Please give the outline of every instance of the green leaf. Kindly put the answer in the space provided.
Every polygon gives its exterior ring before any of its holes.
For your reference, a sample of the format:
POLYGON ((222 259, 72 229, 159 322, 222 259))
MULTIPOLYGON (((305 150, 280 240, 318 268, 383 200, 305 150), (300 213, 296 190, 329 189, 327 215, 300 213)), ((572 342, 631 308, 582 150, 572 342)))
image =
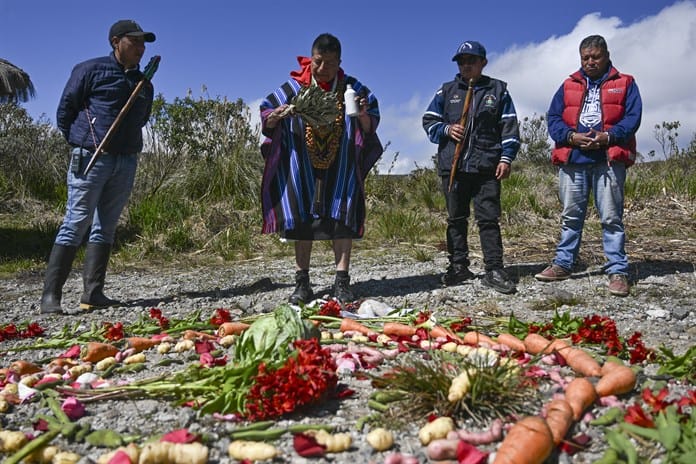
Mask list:
POLYGON ((112 430, 106 429, 96 430, 87 435, 85 439, 86 442, 93 446, 111 448, 115 448, 123 444, 123 440, 120 434, 112 430))
POLYGON ((674 405, 670 405, 663 411, 658 414, 655 421, 657 429, 659 433, 659 440, 668 451, 674 450, 681 437, 681 426, 676 412, 676 408, 674 405))
POLYGON ((624 414, 623 409, 617 406, 608 409, 602 416, 598 417, 590 422, 590 425, 598 426, 599 425, 610 425, 616 423, 624 414))
POLYGON ((511 314, 508 322, 507 329, 509 333, 518 337, 523 337, 527 335, 529 328, 529 324, 522 321, 518 319, 512 314, 511 314))
POLYGON ((659 361, 661 365, 658 371, 658 375, 670 375, 682 379, 692 380, 696 378, 696 345, 692 346, 681 356, 677 356, 668 348, 663 345, 658 348, 661 354, 659 361))
POLYGON ((649 428, 643 427, 630 423, 624 422, 620 424, 620 429, 628 433, 634 434, 639 436, 656 442, 660 440, 660 434, 658 430, 653 428, 649 428))
POLYGON ((613 448, 626 457, 628 464, 637 464, 638 460, 637 452, 634 446, 626 436, 613 429, 607 429, 605 431, 608 443, 613 448))

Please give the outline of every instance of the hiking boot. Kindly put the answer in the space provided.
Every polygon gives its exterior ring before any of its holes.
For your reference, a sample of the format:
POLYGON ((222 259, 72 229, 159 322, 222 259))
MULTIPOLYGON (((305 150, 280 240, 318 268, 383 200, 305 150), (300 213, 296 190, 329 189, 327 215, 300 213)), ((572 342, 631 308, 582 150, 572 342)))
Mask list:
POLYGON ((547 282, 565 280, 571 276, 571 272, 555 264, 551 264, 542 271, 534 276, 539 281, 547 282))
POLYGON ((459 264, 450 264, 447 269, 446 273, 441 277, 441 283, 448 286, 456 285, 467 280, 475 279, 475 274, 469 270, 467 266, 459 264))
POLYGON ((355 301, 356 297, 354 293, 350 288, 350 277, 347 272, 337 271, 335 279, 333 295, 339 302, 344 303, 349 303, 355 301))
POLYGON ((510 294, 516 292, 516 287, 514 282, 512 282, 505 271, 501 269, 494 269, 487 272, 481 280, 482 284, 504 294, 510 294))
POLYGON ((627 276, 623 274, 611 274, 609 277, 609 281, 608 290, 612 295, 624 297, 629 295, 629 291, 630 289, 628 281, 627 276))
POLYGON ((295 280, 296 286, 294 291, 288 300, 290 303, 296 305, 305 304, 311 301, 313 297, 313 292, 310 285, 309 276, 309 271, 305 270, 300 271, 296 271, 295 280))

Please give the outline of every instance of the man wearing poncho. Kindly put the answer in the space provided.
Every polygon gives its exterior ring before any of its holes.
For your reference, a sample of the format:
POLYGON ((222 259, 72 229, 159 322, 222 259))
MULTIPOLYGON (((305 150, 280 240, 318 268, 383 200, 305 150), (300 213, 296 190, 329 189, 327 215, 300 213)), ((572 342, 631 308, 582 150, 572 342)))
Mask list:
POLYGON ((261 148, 265 161, 262 189, 263 233, 279 233, 282 238, 294 241, 296 268, 296 288, 288 300, 294 304, 308 303, 313 297, 309 276, 312 245, 314 240, 332 240, 337 272, 332 296, 345 303, 355 300, 355 296, 350 288, 349 266, 353 239, 362 238, 364 231, 365 209, 364 179, 381 155, 383 148, 376 134, 379 118, 378 101, 368 88, 355 78, 346 74, 341 67, 341 43, 333 35, 325 33, 318 36, 312 44, 312 57, 297 57, 301 69, 290 73, 291 78, 266 98, 261 105, 262 133, 267 137, 261 148), (311 104, 301 112, 296 111, 295 104, 311 86, 317 86, 335 97, 336 106, 331 119, 317 117, 312 111, 311 104), (345 114, 343 96, 348 83, 355 90, 359 100, 359 115, 350 117, 345 114))

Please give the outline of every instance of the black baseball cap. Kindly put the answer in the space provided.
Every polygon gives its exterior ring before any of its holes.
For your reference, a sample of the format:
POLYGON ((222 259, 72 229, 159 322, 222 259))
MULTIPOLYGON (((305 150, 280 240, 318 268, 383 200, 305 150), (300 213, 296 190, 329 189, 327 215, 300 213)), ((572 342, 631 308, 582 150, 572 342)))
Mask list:
POLYGON ((144 32, 138 23, 133 20, 119 20, 110 27, 108 40, 110 41, 115 36, 120 37, 124 36, 143 37, 145 42, 154 42, 156 38, 155 34, 151 32, 144 32))

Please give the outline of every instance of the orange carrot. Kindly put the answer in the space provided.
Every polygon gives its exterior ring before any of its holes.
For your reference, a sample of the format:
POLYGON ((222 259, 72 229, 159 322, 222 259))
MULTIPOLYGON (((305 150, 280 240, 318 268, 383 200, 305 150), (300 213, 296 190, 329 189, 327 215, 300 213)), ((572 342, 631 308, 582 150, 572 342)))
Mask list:
POLYGON ((496 344, 494 340, 484 334, 474 331, 470 331, 465 333, 463 339, 463 343, 477 346, 482 343, 492 346, 496 344))
POLYGON ((357 332, 367 336, 374 334, 374 331, 368 327, 354 319, 346 317, 342 318, 339 330, 342 332, 357 332))
POLYGON ((573 417, 576 422, 581 418, 584 411, 593 404, 597 397, 597 394, 594 387, 590 381, 585 378, 575 378, 566 386, 565 395, 566 400, 573 410, 573 417))
POLYGON ((188 329, 183 332, 183 338, 187 340, 194 340, 198 339, 207 340, 216 340, 218 336, 199 331, 188 329))
POLYGON ((23 360, 18 360, 10 363, 10 371, 17 375, 21 377, 25 375, 37 373, 42 371, 41 367, 31 362, 23 360))
POLYGON ((528 353, 535 355, 540 353, 549 354, 553 352, 552 345, 553 342, 538 334, 534 333, 529 333, 524 339, 524 344, 528 353))
POLYGON ((464 343, 464 340, 451 330, 439 325, 435 325, 429 330, 429 334, 431 338, 446 338, 451 339, 459 343, 464 343))
POLYGON ((507 333, 500 333, 497 338, 497 342, 508 347, 509 348, 514 351, 521 352, 526 352, 526 348, 524 342, 515 336, 511 334, 507 333))
POLYGON ((153 339, 144 337, 138 337, 134 336, 126 339, 128 348, 131 348, 137 353, 148 349, 159 344, 160 340, 153 339))
POLYGON ((556 338, 551 341, 551 345, 550 348, 554 351, 561 351, 562 349, 569 348, 571 345, 563 339, 560 339, 556 338))
POLYGON ((552 434, 554 444, 557 445, 562 441, 570 428, 574 420, 574 415, 573 410, 569 403, 563 399, 554 399, 547 405, 546 412, 546 421, 552 434))
POLYGON ((546 422, 542 418, 534 416, 529 416, 520 420, 510 429, 498 450, 493 464, 541 464, 551 453, 554 447, 553 438, 552 434, 546 422))
POLYGON ((232 321, 230 322, 225 322, 219 326, 217 333, 218 336, 221 337, 229 335, 239 335, 245 331, 251 325, 238 321, 232 321))
POLYGON ((382 332, 386 335, 400 337, 409 337, 413 336, 416 332, 416 327, 407 324, 396 322, 385 322, 383 326, 382 332))
POLYGON ((560 355, 565 359, 567 363, 575 372, 587 377, 599 377, 601 374, 601 367, 598 362, 583 349, 566 345, 566 348, 556 348, 560 355))
POLYGON ((115 346, 107 343, 97 342, 88 342, 82 353, 81 358, 83 361, 90 362, 98 362, 108 357, 115 356, 120 350, 115 346))
POLYGON ((621 395, 632 391, 635 386, 637 378, 635 373, 630 367, 612 362, 606 362, 602 368, 602 376, 594 387, 599 397, 603 397, 613 395, 621 395))

